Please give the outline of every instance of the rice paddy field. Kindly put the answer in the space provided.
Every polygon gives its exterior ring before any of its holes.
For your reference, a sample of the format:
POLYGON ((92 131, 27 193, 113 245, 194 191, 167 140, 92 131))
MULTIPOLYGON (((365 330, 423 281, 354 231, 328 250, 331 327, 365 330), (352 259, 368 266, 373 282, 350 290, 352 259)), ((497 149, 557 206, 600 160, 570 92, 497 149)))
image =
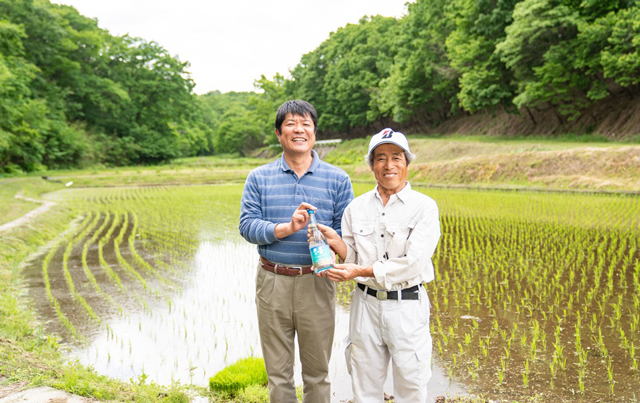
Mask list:
MULTIPOLYGON (((432 304, 431 326, 434 343, 434 362, 443 367, 448 380, 481 397, 522 401, 637 401, 640 397, 640 374, 638 367, 640 340, 640 201, 637 196, 415 188, 433 197, 440 206, 442 237, 434 258, 437 280, 427 285, 432 304)), ((260 354, 254 303, 254 278, 257 267, 257 251, 237 234, 242 184, 60 190, 47 197, 79 212, 67 231, 61 234, 25 266, 26 289, 48 331, 58 334, 69 350, 69 356, 95 368, 98 372, 123 379, 148 379, 165 385, 177 381, 204 385, 214 373, 239 359, 260 354)), ((338 303, 348 312, 352 284, 341 285, 338 303)), ((371 189, 372 184, 355 184, 356 195, 371 189)))
POLYGON ((529 396, 544 396, 543 401, 597 401, 634 402, 640 399, 640 380, 638 368, 640 309, 640 251, 639 247, 640 202, 636 196, 588 196, 573 194, 478 192, 428 190, 440 205, 443 234, 436 256, 437 278, 429 288, 433 306, 432 329, 436 354, 447 363, 450 377, 462 380, 475 392, 491 397, 519 399, 529 396))

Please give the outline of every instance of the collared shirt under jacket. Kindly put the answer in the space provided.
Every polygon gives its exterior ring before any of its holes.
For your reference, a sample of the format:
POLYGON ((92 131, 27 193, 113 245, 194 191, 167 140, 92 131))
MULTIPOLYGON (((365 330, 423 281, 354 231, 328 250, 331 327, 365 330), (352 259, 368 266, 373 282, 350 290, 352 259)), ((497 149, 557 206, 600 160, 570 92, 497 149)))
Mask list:
POLYGON ((345 210, 342 221, 342 235, 347 247, 346 263, 354 263, 364 266, 373 265, 374 278, 358 277, 354 280, 375 289, 388 290, 396 290, 411 287, 418 284, 432 281, 434 277, 434 267, 431 259, 441 235, 437 204, 432 198, 413 190, 408 182, 401 191, 391 196, 385 207, 377 188, 358 197, 345 210))

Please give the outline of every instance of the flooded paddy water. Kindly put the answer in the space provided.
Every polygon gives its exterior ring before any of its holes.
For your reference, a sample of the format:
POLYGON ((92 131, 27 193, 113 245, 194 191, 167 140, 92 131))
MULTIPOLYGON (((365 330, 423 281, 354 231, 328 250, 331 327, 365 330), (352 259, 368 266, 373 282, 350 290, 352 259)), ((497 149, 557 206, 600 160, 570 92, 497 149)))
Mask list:
MULTIPOLYGON (((626 196, 492 192, 424 189, 440 206, 443 235, 435 256, 436 280, 428 285, 432 306, 431 326, 434 343, 434 376, 430 385, 430 395, 479 393, 490 398, 521 399, 536 395, 548 396, 550 401, 632 401, 640 396, 638 361, 640 309, 640 203, 637 198, 626 196)), ((29 294, 48 330, 59 335, 70 350, 69 356, 95 368, 100 373, 127 380, 144 378, 164 385, 176 382, 206 385, 209 377, 241 358, 261 355, 254 298, 257 251, 236 233, 242 184, 207 186, 64 190, 51 196, 74 205, 79 215, 68 230, 25 269, 29 294)), ((341 341, 347 331, 351 283, 339 288, 337 326, 331 371, 337 401, 351 397, 341 341)), ((357 186, 356 194, 368 190, 369 186, 357 186)))

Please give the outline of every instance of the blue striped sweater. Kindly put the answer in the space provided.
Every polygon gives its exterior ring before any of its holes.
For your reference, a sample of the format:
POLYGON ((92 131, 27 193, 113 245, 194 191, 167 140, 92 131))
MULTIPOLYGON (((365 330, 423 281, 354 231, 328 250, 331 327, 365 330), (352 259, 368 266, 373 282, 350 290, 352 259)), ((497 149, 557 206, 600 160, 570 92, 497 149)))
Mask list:
POLYGON ((276 224, 289 222, 293 213, 302 202, 307 202, 318 208, 316 215, 318 222, 332 227, 341 235, 341 220, 344 210, 353 198, 353 190, 347 173, 341 169, 320 160, 316 152, 312 150, 313 162, 301 179, 288 165, 283 156, 272 162, 252 170, 247 177, 243 192, 239 227, 240 233, 247 241, 258 245, 258 253, 269 261, 289 266, 310 266, 311 262, 308 246, 306 228, 280 240, 275 237, 274 233, 276 224))

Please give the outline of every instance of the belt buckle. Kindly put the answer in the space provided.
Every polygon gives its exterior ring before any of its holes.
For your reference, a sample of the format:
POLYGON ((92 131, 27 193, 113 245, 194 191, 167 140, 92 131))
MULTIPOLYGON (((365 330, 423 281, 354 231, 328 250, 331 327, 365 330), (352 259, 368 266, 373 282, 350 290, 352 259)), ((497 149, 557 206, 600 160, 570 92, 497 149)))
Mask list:
POLYGON ((387 300, 388 297, 387 292, 386 290, 376 290, 376 298, 379 300, 387 300))
POLYGON ((298 270, 299 274, 297 275, 300 276, 302 275, 302 267, 290 267, 290 269, 294 269, 298 270))

